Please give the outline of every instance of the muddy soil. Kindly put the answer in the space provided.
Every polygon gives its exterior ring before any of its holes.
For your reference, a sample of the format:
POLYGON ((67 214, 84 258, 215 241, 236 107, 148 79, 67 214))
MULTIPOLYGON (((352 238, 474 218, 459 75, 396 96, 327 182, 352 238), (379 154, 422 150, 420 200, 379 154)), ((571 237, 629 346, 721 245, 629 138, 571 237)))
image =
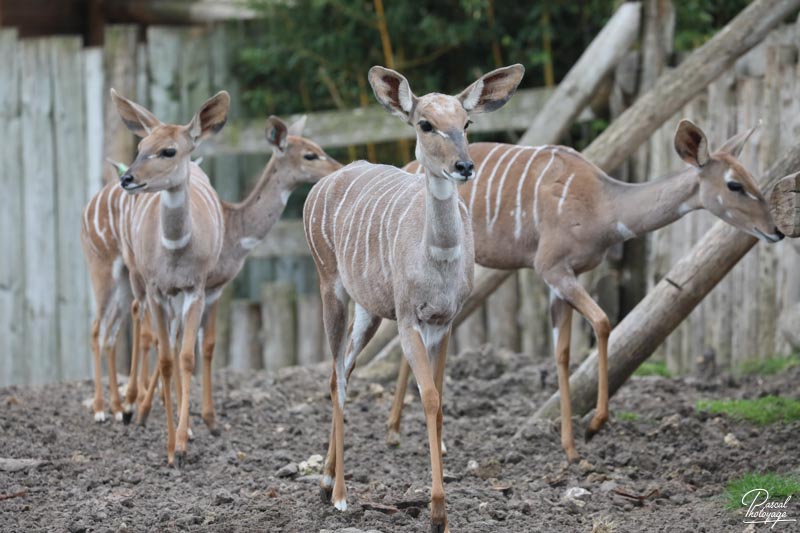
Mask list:
MULTIPOLYGON (((24 493, 20 496, 0 501, 0 531, 143 531, 428 532, 429 460, 424 422, 417 399, 407 407, 402 442, 397 449, 384 444, 384 426, 393 386, 353 379, 346 411, 346 458, 349 509, 342 514, 319 500, 318 475, 313 468, 292 475, 296 465, 326 451, 330 417, 326 366, 282 371, 279 375, 219 373, 215 377, 215 401, 223 435, 212 437, 199 418, 199 395, 193 396, 192 423, 195 433, 183 472, 166 466, 164 417, 157 401, 146 428, 113 422, 97 425, 82 402, 92 394, 90 381, 34 387, 0 389, 0 458, 39 459, 42 464, 15 472, 0 471, 0 496, 24 493)), ((528 415, 557 388, 552 363, 533 364, 528 356, 485 348, 449 358, 444 411, 446 502, 452 532, 604 531, 631 532, 744 531, 742 513, 726 509, 723 494, 725 482, 748 471, 798 471, 800 423, 762 427, 695 412, 694 403, 701 398, 756 397, 766 394, 797 396, 800 369, 794 368, 779 376, 736 379, 724 375, 709 381, 634 377, 611 402, 611 422, 589 443, 577 443, 584 462, 567 467, 555 423, 530 427, 517 439, 512 438, 528 415), (564 499, 568 490, 578 487, 587 490, 577 499, 564 499), (724 444, 728 433, 735 435, 738 446, 724 444)), ((800 504, 791 502, 789 512, 800 518, 800 504)), ((792 530, 797 524, 778 524, 774 530, 792 530)), ((583 422, 576 419, 576 435, 583 435, 583 422)))

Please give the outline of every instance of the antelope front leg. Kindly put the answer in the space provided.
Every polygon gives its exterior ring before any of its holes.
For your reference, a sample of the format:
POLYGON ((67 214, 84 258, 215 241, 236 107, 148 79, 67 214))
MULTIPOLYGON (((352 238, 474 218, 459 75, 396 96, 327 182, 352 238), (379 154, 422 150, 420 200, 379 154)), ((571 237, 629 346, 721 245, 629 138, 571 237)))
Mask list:
POLYGON ((420 388, 427 426, 431 464, 432 479, 431 498, 431 533, 440 533, 449 531, 447 523, 443 482, 440 437, 438 418, 440 414, 440 395, 434 380, 434 373, 431 368, 427 350, 418 332, 410 326, 405 325, 400 328, 401 341, 405 355, 410 364, 416 380, 420 388))
POLYGON ((580 458, 575 448, 572 423, 572 415, 569 382, 569 371, 571 328, 572 309, 566 301, 556 298, 551 301, 551 318, 554 330, 555 351, 559 386, 561 421, 561 443, 570 463, 576 463, 580 458))
POLYGON ((126 426, 130 423, 133 412, 133 406, 138 396, 138 367, 140 355, 140 345, 141 335, 140 328, 141 324, 140 317, 140 304, 138 300, 134 300, 131 304, 131 317, 133 328, 132 338, 133 345, 131 359, 131 365, 128 385, 123 406, 123 422, 126 426))
POLYGON ((398 446, 400 442, 400 426, 405 397, 409 376, 410 367, 407 361, 403 359, 400 364, 391 410, 387 423, 387 428, 386 443, 392 446, 398 446))
MULTIPOLYGON (((177 468, 182 468, 185 462, 189 432, 189 398, 191 379, 195 366, 195 351, 198 331, 204 307, 204 295, 202 290, 198 290, 197 296, 187 307, 184 303, 183 324, 183 338, 181 343, 180 362, 180 378, 182 382, 180 408, 176 447, 177 468)), ((191 294, 186 294, 184 298, 190 298, 191 294)))
MULTIPOLYGON (((160 305, 155 299, 151 297, 148 302, 148 307, 155 323, 158 340, 158 364, 162 382, 162 389, 168 393, 164 395, 165 412, 167 427, 167 444, 168 464, 174 465, 175 438, 175 431, 170 390, 173 366, 173 360, 170 351, 169 333, 164 309, 160 305)), ((153 389, 155 384, 151 382, 151 386, 153 389)))
POLYGON ((100 340, 99 338, 100 332, 100 320, 96 319, 92 325, 90 335, 94 366, 94 397, 92 407, 94 415, 94 420, 99 423, 105 421, 105 416, 103 399, 102 394, 102 364, 100 340))
POLYGON ((141 389, 137 401, 140 407, 144 400, 146 393, 150 386, 150 379, 149 362, 150 350, 156 343, 155 334, 152 329, 152 322, 149 314, 146 310, 141 317, 140 327, 141 365, 141 389))
POLYGON ((116 363, 116 353, 117 343, 119 336, 117 331, 112 343, 104 347, 109 378, 110 398, 110 407, 116 421, 123 421, 123 416, 122 402, 119 392, 119 388, 117 380, 116 363))
MULTIPOLYGON (((145 426, 148 417, 152 407, 152 403, 160 375, 160 364, 157 363, 154 368, 153 375, 149 377, 149 382, 144 395, 139 402, 139 409, 137 419, 137 423, 141 426, 145 426)), ((158 349, 158 344, 155 345, 158 349)))
POLYGON ((201 340, 201 347, 203 359, 202 415, 202 417, 211 434, 215 436, 222 434, 216 425, 215 412, 213 404, 212 365, 216 339, 216 319, 217 301, 209 306, 204 318, 203 334, 201 340))
POLYGON ((442 438, 443 413, 442 409, 443 403, 443 395, 444 373, 447 352, 449 341, 450 332, 448 331, 441 340, 437 350, 434 366, 434 379, 436 387, 439 393, 439 409, 437 415, 438 446, 440 451, 440 465, 442 472, 442 480, 443 478, 443 461, 442 456, 446 453, 442 438))

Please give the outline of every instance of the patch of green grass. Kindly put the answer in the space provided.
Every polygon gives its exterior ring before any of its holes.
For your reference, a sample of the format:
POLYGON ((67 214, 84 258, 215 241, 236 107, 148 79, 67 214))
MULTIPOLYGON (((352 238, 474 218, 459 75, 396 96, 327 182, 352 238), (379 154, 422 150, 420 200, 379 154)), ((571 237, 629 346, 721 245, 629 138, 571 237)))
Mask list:
POLYGON ((635 376, 659 376, 668 378, 672 376, 667 368, 666 362, 658 361, 644 362, 634 373, 635 376))
POLYGON ((641 419, 641 415, 633 412, 624 411, 620 411, 614 414, 615 418, 621 421, 633 422, 637 421, 641 419))
POLYGON ((780 421, 787 423, 793 421, 800 420, 800 401, 791 398, 772 396, 768 396, 751 400, 699 400, 696 405, 697 411, 704 411, 716 414, 724 414, 736 419, 749 421, 759 425, 765 425, 780 421))
POLYGON ((800 365, 800 356, 796 355, 781 357, 777 357, 761 360, 753 360, 744 362, 739 369, 739 373, 743 375, 774 375, 782 372, 789 368, 800 365))
MULTIPOLYGON (((748 473, 741 477, 728 483, 726 487, 725 494, 727 502, 727 507, 733 509, 738 509, 743 507, 742 500, 743 496, 753 489, 763 489, 767 490, 771 501, 779 500, 783 500, 788 496, 800 493, 800 477, 785 475, 774 473, 748 473)), ((753 495, 749 495, 747 501, 749 502, 753 495)))

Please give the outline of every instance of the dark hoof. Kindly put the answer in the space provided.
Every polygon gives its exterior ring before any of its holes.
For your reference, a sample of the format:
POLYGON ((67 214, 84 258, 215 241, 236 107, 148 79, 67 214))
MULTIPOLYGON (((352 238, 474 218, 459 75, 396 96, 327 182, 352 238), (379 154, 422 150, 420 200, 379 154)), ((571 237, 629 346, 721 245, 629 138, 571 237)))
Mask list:
POLYGON ((137 420, 138 425, 145 428, 149 413, 150 412, 141 411, 139 411, 139 414, 137 420))
POLYGON ((589 442, 595 435, 600 430, 596 430, 590 427, 587 427, 585 431, 585 442, 589 442))
POLYGON ((214 426, 209 428, 209 431, 212 436, 217 437, 221 436, 222 433, 219 427, 214 426))
POLYGON ((333 489, 331 488, 321 487, 319 492, 320 498, 323 503, 330 504, 332 499, 332 495, 333 489))
POLYGON ((174 467, 178 470, 183 470, 186 463, 186 452, 176 451, 174 455, 174 467))
POLYGON ((435 523, 431 522, 431 526, 430 529, 431 533, 445 533, 446 529, 446 522, 439 523, 435 523))
POLYGON ((133 412, 124 412, 123 415, 122 420, 124 425, 128 425, 132 422, 133 412))

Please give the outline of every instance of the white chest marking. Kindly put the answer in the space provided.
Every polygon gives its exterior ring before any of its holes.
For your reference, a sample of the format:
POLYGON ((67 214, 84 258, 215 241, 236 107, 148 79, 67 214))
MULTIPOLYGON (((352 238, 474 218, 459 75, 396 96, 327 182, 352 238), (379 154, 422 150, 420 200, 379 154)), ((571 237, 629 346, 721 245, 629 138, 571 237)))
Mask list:
POLYGON ((161 201, 164 206, 168 208, 173 209, 181 207, 185 204, 186 200, 186 193, 185 189, 181 189, 177 192, 171 192, 167 190, 161 191, 161 201))
POLYGON ((289 198, 291 194, 291 191, 282 191, 280 194, 281 201, 284 206, 288 203, 289 198))
POLYGON ((435 177, 428 178, 428 188, 434 197, 439 200, 445 200, 450 198, 455 192, 455 184, 451 181, 443 178, 435 177))
POLYGON ((621 222, 617 222, 616 227, 617 231, 624 240, 628 240, 636 237, 636 234, 628 228, 625 224, 621 222))
POLYGON ((692 210, 691 206, 684 202, 679 205, 678 210, 678 215, 683 216, 692 210))
POLYGON ((191 231, 180 238, 176 240, 168 239, 162 233, 161 239, 162 245, 166 248, 170 250, 178 250, 183 248, 187 246, 190 240, 192 235, 191 231))
POLYGON ((429 251, 433 259, 439 261, 451 262, 460 258, 462 254, 462 246, 459 244, 452 247, 447 247, 429 246, 429 251))
POLYGON ((243 249, 247 250, 251 250, 257 246, 262 240, 255 237, 245 237, 240 240, 240 245, 243 249))
POLYGON ((419 333, 426 348, 430 349, 439 345, 442 339, 449 329, 449 326, 435 325, 423 323, 423 324, 414 325, 414 329, 419 333))

